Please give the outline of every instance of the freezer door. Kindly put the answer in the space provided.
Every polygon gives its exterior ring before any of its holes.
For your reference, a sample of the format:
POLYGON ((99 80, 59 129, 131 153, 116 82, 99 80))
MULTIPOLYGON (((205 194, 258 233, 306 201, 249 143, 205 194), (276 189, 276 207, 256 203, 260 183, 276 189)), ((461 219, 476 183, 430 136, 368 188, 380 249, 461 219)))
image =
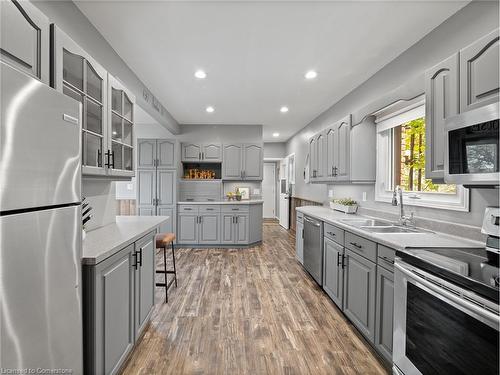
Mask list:
POLYGON ((1 88, 0 100, 0 212, 21 209, 50 206, 81 201, 81 196, 81 138, 80 103, 1 62, 0 63, 1 88))
POLYGON ((79 205, 55 209, 30 212, 0 217, 0 369, 17 369, 38 368, 47 369, 72 369, 74 374, 82 374, 82 323, 81 286, 81 210, 79 205))

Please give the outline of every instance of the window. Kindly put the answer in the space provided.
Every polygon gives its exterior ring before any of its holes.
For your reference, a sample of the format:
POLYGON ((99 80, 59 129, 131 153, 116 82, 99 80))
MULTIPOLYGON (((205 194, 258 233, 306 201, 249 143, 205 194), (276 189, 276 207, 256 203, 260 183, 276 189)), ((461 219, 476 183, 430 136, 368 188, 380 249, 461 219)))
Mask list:
POLYGON ((396 115, 377 122, 377 166, 376 189, 376 200, 390 202, 392 198, 392 193, 397 186, 401 186, 406 198, 405 205, 423 206, 463 211, 468 211, 468 190, 459 185, 439 184, 425 178, 425 149, 426 145, 425 132, 425 106, 421 105, 396 115))

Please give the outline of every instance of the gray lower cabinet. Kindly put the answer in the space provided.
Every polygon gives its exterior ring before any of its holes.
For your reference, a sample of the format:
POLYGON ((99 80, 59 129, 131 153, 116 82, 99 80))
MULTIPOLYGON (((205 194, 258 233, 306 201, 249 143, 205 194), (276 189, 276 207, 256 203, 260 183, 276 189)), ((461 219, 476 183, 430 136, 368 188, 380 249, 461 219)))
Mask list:
POLYGON ((179 213, 178 216, 178 223, 177 221, 178 231, 177 242, 180 244, 193 244, 197 243, 198 239, 198 213, 179 213))
POLYGON ((323 265, 324 269, 323 274, 323 288, 337 306, 342 310, 343 288, 343 278, 344 274, 342 265, 343 263, 344 247, 325 237, 324 240, 324 260, 323 265))
POLYGON ((235 215, 235 243, 238 244, 248 244, 249 240, 249 214, 242 213, 235 215))
POLYGON ((224 213, 221 215, 222 221, 221 219, 222 223, 221 225, 222 229, 221 236, 221 243, 224 244, 231 244, 235 243, 234 221, 234 215, 231 213, 224 213))
POLYGON ((394 272, 377 265, 377 281, 376 304, 375 342, 375 345, 377 349, 384 357, 387 361, 392 362, 393 334, 393 320, 394 298, 394 272))
POLYGON ((375 314, 376 282, 376 264, 373 262, 359 255, 346 248, 345 255, 344 282, 344 294, 343 298, 344 312, 361 333, 372 342, 374 342, 375 330, 375 314))
POLYGON ((90 374, 114 374, 118 372, 148 322, 154 303, 154 238, 156 231, 153 231, 136 242, 126 247, 112 256, 96 265, 83 265, 83 292, 84 352, 84 372, 90 374))
POLYGON ((298 220, 296 222, 296 234, 295 232, 296 240, 296 257, 298 261, 302 264, 303 264, 303 241, 304 243, 303 234, 304 236, 303 230, 304 230, 303 226, 303 222, 302 222, 298 220))
POLYGON ((199 230, 198 243, 203 244, 218 244, 220 241, 220 213, 216 212, 212 213, 204 213, 200 214, 199 219, 199 230))

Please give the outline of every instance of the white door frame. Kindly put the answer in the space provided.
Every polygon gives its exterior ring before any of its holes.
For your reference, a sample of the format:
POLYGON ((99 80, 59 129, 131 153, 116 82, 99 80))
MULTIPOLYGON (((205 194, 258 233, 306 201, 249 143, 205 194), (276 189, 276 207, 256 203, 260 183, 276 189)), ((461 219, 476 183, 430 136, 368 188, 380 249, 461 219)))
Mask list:
POLYGON ((280 163, 279 182, 280 180, 280 192, 279 190, 280 198, 279 221, 280 225, 285 229, 289 230, 289 197, 288 186, 289 188, 288 179, 288 158, 283 158, 280 163), (285 192, 281 191, 282 187, 281 184, 283 180, 285 184, 284 188, 285 192))
MULTIPOLYGON (((264 170, 263 175, 264 177, 262 185, 262 196, 264 200, 263 214, 263 218, 269 218, 273 219, 276 218, 276 190, 276 162, 268 162, 264 161, 263 168, 264 170), (272 168, 273 173, 272 174, 272 214, 270 217, 266 212, 265 207, 270 204, 268 201, 266 205, 266 199, 264 192, 264 185, 266 180, 265 178, 266 174, 265 170, 267 166, 267 168, 272 168)), ((271 185, 270 181, 266 182, 271 185)))

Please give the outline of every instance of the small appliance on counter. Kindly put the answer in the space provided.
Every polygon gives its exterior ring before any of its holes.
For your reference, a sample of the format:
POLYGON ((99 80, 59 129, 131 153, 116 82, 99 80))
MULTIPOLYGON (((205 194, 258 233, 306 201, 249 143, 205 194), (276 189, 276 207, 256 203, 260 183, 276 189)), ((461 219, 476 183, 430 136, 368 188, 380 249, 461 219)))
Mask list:
POLYGON ((395 374, 416 375, 434 373, 445 374, 468 374, 497 375, 499 371, 499 328, 500 324, 499 307, 499 265, 500 209, 496 207, 488 207, 485 212, 482 230, 488 237, 484 248, 467 249, 443 248, 408 249, 396 252, 394 280, 394 303, 393 370, 395 374))

